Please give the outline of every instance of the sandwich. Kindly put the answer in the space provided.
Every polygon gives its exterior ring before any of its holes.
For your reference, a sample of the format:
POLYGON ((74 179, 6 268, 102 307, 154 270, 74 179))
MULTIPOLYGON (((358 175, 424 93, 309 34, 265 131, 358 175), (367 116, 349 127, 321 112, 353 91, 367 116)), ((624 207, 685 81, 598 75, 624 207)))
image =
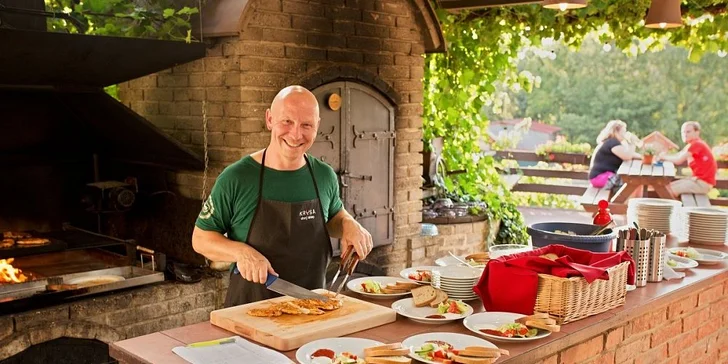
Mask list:
POLYGON ((560 325, 558 325, 556 320, 547 313, 535 313, 534 315, 526 316, 520 318, 515 320, 517 322, 525 325, 529 327, 535 328, 552 332, 560 332, 560 325))
POLYGON ((0 242, 0 248, 10 248, 14 246, 15 244, 15 240, 11 239, 2 239, 0 242))
POLYGON ((382 345, 364 349, 364 359, 367 364, 411 364, 412 359, 407 356, 411 351, 407 348, 403 347, 401 343, 394 343, 390 344, 382 345))
POLYGON ((455 363, 468 364, 489 364, 493 363, 502 355, 509 355, 509 351, 502 349, 479 346, 470 346, 458 351, 458 354, 453 354, 451 358, 455 363))
POLYGON ((411 291, 412 289, 420 287, 420 285, 416 283, 412 282, 401 282, 397 281, 399 282, 393 283, 388 284, 381 288, 382 293, 386 294, 390 294, 405 293, 411 291))
POLYGON ((50 243, 50 240, 42 238, 22 238, 17 240, 16 241, 16 245, 21 246, 34 246, 45 245, 50 243))
POLYGON ((490 259, 489 254, 490 253, 484 252, 476 252, 478 253, 473 253, 468 255, 465 257, 465 261, 470 262, 468 261, 472 260, 480 264, 484 264, 485 263, 490 259))

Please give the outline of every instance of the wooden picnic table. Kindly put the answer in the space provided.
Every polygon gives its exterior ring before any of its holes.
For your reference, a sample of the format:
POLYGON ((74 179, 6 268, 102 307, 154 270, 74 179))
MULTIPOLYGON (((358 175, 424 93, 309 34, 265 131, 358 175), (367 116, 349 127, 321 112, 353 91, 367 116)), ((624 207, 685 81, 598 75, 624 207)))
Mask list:
POLYGON ((676 169, 673 163, 664 161, 661 166, 657 166, 650 164, 643 164, 641 160, 630 160, 622 163, 617 173, 625 183, 611 199, 610 202, 616 204, 625 204, 629 197, 639 188, 644 188, 646 197, 646 189, 651 186, 660 198, 673 199, 666 186, 676 178, 676 169))

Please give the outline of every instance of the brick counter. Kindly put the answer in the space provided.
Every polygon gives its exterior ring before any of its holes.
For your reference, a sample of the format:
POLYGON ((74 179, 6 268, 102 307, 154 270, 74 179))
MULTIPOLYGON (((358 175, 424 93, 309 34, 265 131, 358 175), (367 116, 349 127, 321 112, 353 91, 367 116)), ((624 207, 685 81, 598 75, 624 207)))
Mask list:
MULTIPOLYGON (((540 364, 581 363, 585 364, 640 363, 728 363, 728 269, 725 262, 718 266, 694 269, 682 280, 650 284, 628 293, 625 305, 607 312, 564 325, 561 331, 541 340, 520 344, 498 343, 499 347, 508 349, 512 355, 498 362, 508 364, 540 364)), ((171 352, 171 348, 193 342, 208 340, 234 335, 205 322, 117 342, 110 346, 111 355, 122 363, 186 363, 171 352)), ((396 322, 350 335, 354 337, 365 337, 387 342, 395 342, 417 333, 442 331, 470 334, 460 321, 438 326, 419 324, 399 316, 396 322)), ((475 300, 472 304, 477 312, 482 310, 475 300)), ((293 359, 295 351, 284 353, 293 359)), ((389 306, 390 301, 376 302, 389 306)))

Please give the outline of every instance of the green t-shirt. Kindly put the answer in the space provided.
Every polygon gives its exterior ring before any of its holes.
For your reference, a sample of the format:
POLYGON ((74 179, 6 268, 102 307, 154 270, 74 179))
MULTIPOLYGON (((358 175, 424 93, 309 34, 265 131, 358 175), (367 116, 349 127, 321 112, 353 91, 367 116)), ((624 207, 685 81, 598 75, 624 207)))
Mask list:
MULTIPOLYGON (((232 240, 245 242, 257 204, 259 188, 261 165, 249 155, 226 167, 216 180, 210 195, 196 221, 196 226, 203 230, 214 231, 225 234, 232 240)), ((287 202, 300 202, 315 199, 316 195, 313 181, 306 165, 296 171, 281 171, 266 167, 264 175, 263 199, 287 202)), ((337 177, 333 169, 327 164, 312 156, 307 156, 318 186, 325 221, 327 221, 341 210, 343 205, 339 195, 339 189, 337 177)))

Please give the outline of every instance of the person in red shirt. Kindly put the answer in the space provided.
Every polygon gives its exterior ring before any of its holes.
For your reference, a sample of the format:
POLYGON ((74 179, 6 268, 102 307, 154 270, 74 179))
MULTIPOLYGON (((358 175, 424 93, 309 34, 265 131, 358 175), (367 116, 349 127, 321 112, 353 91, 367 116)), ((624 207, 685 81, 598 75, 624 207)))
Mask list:
POLYGON ((692 177, 679 179, 672 182, 668 187, 674 199, 685 193, 702 194, 706 194, 716 185, 716 180, 717 164, 710 148, 700 137, 700 124, 695 121, 688 121, 683 124, 681 128, 681 135, 683 140, 687 145, 682 151, 675 155, 668 156, 662 155, 658 156, 658 159, 672 162, 678 165, 687 161, 689 166, 692 171, 692 177))

